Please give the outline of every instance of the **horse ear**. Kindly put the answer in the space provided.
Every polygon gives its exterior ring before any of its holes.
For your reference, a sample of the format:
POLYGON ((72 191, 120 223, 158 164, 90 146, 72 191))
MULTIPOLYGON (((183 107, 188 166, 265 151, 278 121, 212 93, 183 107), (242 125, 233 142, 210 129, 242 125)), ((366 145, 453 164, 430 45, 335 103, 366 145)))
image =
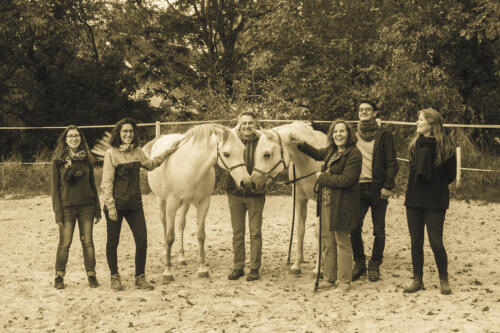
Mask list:
POLYGON ((229 130, 227 127, 220 125, 214 125, 214 131, 220 141, 223 143, 226 141, 229 135, 229 130))

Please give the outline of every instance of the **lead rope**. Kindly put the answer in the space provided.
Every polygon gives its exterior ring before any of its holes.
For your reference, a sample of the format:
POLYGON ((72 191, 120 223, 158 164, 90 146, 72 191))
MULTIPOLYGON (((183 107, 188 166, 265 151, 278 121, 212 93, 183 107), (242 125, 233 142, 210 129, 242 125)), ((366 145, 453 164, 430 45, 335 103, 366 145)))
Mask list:
POLYGON ((316 184, 318 188, 317 198, 319 205, 319 235, 318 246, 319 250, 318 259, 318 269, 314 288, 314 292, 316 293, 318 289, 321 272, 322 247, 322 190, 321 186, 317 183, 316 184))
MULTIPOLYGON (((293 200, 292 218, 292 222, 290 239, 288 252, 287 265, 290 265, 292 243, 293 241, 294 228, 295 218, 296 195, 296 183, 297 182, 293 181, 293 200)), ((296 180, 296 176, 295 166, 293 163, 293 169, 292 167, 293 173, 293 180, 296 180)))

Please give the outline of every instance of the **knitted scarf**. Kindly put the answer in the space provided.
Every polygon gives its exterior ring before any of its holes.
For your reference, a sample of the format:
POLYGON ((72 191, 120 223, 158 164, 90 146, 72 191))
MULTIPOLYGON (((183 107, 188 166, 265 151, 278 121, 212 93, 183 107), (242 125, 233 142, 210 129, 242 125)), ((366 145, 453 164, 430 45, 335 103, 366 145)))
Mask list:
POLYGON ((369 121, 360 121, 358 124, 358 134, 363 141, 369 142, 373 140, 374 140, 375 136, 376 133, 379 128, 379 126, 375 119, 373 119, 369 121))
POLYGON ((84 160, 87 156, 85 151, 83 150, 73 151, 72 149, 66 148, 66 151, 65 156, 63 161, 64 165, 65 168, 69 168, 72 164, 72 160, 84 160))
POLYGON ((435 156, 436 140, 434 137, 427 137, 420 135, 416 143, 414 159, 415 163, 416 173, 416 178, 422 182, 430 182, 432 179, 432 173, 435 156))

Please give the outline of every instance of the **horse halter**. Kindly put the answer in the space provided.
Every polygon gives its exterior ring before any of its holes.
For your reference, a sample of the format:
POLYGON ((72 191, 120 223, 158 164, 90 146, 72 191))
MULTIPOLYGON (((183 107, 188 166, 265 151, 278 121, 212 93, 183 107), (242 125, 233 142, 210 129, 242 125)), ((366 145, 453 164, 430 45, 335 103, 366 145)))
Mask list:
POLYGON ((280 155, 281 153, 280 159, 268 172, 258 169, 254 167, 253 170, 258 172, 268 177, 269 178, 274 179, 271 175, 272 171, 273 171, 282 163, 285 171, 288 168, 284 159, 284 149, 283 147, 281 138, 278 132, 274 130, 271 131, 273 132, 277 135, 280 148, 280 155))
POLYGON ((225 169, 230 173, 231 173, 231 171, 239 167, 245 167, 245 164, 243 163, 238 164, 231 167, 228 167, 228 166, 225 162, 221 155, 220 154, 219 145, 217 142, 217 162, 220 160, 225 169))

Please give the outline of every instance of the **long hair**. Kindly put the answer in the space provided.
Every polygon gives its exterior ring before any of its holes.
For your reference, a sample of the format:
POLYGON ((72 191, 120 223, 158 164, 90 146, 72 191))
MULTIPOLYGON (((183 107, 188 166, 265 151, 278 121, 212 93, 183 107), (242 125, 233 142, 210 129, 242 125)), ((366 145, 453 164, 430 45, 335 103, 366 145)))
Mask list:
POLYGON ((346 144, 346 148, 351 146, 355 146, 357 141, 356 137, 352 128, 344 119, 339 118, 335 120, 334 120, 330 126, 327 134, 327 138, 329 145, 333 146, 334 150, 338 150, 338 148, 333 139, 333 132, 336 125, 341 123, 345 124, 347 131, 348 135, 346 144))
MULTIPOLYGON (((422 115, 425 120, 429 123, 430 127, 430 135, 436 139, 436 155, 434 163, 435 166, 438 166, 445 162, 454 153, 448 139, 444 131, 443 122, 443 117, 439 112, 432 108, 426 108, 418 111, 418 115, 422 115)), ((420 135, 418 131, 411 141, 409 145, 409 151, 411 156, 415 151, 416 147, 416 143, 420 135)))
POLYGON ((111 132, 111 138, 110 142, 111 146, 116 147, 114 148, 119 148, 121 143, 122 143, 120 135, 120 132, 122 128, 125 124, 129 124, 133 126, 134 136, 132 141, 131 144, 134 144, 136 147, 139 146, 138 129, 137 123, 136 120, 130 117, 126 117, 117 122, 115 126, 113 128, 111 132))
POLYGON ((52 161, 61 162, 67 158, 66 154, 69 148, 66 142, 67 133, 72 129, 77 130, 80 136, 81 140, 80 144, 78 149, 85 151, 86 155, 86 160, 90 165, 94 165, 94 159, 92 154, 89 148, 85 137, 81 129, 74 125, 69 125, 61 134, 58 139, 56 147, 52 155, 52 161))

